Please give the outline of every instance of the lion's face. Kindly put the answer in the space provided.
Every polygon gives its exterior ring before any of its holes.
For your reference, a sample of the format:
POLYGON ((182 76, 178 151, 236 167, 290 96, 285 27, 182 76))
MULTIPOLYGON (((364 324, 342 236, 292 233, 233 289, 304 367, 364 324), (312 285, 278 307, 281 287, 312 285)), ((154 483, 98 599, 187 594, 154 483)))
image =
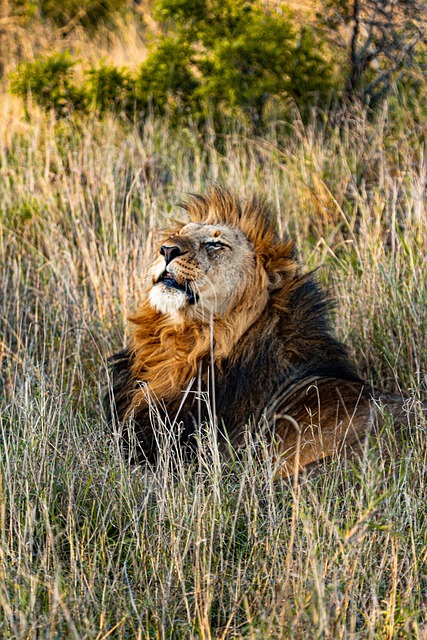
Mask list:
POLYGON ((151 306, 159 312, 173 316, 177 314, 208 320, 213 316, 218 317, 226 316, 240 301, 257 278, 257 289, 260 285, 260 270, 252 244, 240 230, 224 225, 216 225, 197 223, 188 223, 179 233, 168 238, 160 248, 160 254, 153 264, 151 271, 153 283, 149 296, 151 306))

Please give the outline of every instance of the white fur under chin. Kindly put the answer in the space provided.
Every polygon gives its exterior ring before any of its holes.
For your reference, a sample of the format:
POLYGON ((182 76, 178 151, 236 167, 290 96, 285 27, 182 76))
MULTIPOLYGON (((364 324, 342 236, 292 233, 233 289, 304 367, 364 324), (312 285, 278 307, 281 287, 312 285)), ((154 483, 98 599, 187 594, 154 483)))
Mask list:
POLYGON ((187 295, 182 291, 168 287, 163 284, 158 284, 153 286, 149 294, 149 301, 152 307, 159 313, 166 314, 175 315, 178 311, 186 306, 188 302, 187 295))

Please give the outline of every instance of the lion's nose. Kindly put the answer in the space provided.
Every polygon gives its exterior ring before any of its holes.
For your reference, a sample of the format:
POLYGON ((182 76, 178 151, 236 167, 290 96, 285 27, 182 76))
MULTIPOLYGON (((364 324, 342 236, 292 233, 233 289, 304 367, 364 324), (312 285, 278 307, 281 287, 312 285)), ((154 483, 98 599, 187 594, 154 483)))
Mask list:
POLYGON ((160 253, 165 259, 166 265, 167 265, 175 258, 183 253, 184 253, 179 246, 176 245, 172 246, 162 245, 160 249, 160 253))

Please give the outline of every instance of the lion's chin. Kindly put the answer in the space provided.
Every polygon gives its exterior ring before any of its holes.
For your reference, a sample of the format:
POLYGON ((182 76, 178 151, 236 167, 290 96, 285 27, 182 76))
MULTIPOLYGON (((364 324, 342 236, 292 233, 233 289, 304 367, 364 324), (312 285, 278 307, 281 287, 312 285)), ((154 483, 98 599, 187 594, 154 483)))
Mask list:
POLYGON ((173 288, 161 282, 159 282, 153 286, 149 294, 149 302, 153 309, 160 313, 165 314, 176 315, 177 312, 185 308, 190 303, 186 292, 173 288))

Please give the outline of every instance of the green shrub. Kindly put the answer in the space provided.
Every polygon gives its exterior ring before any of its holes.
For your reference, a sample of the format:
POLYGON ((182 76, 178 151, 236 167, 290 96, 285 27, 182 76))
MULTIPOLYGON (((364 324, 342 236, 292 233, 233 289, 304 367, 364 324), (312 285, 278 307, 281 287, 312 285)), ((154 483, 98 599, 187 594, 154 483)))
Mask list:
POLYGON ((157 113, 165 113, 174 114, 184 111, 195 112, 197 91, 199 83, 192 71, 193 58, 194 52, 192 47, 178 36, 174 37, 165 36, 155 47, 152 52, 142 66, 136 84, 139 103, 145 109, 151 108, 157 113))
POLYGON ((69 53, 55 53, 45 58, 41 57, 32 62, 23 61, 11 78, 11 92, 26 99, 30 96, 38 105, 47 110, 51 109, 60 117, 66 116, 73 111, 85 111, 91 107, 96 109, 101 113, 126 109, 129 113, 134 109, 136 98, 135 80, 129 70, 104 64, 98 67, 92 67, 86 71, 87 80, 79 85, 74 80, 74 69, 76 62, 69 53))
POLYGON ((78 87, 73 80, 74 61, 68 53, 56 54, 47 58, 21 64, 12 81, 12 90, 23 97, 30 91, 36 103, 61 115, 92 106, 102 113, 108 110, 122 110, 132 117, 136 112, 143 116, 150 111, 161 115, 166 113, 176 121, 183 115, 194 117, 201 123, 212 115, 217 124, 227 117, 237 117, 256 125, 261 124, 265 107, 274 98, 286 104, 290 97, 302 111, 315 101, 323 100, 331 88, 331 67, 322 54, 321 45, 308 26, 298 31, 288 10, 267 10, 261 0, 199 0, 160 0, 156 7, 156 14, 163 28, 162 35, 153 42, 149 55, 134 77, 127 69, 104 64, 88 71, 86 82, 78 87))
POLYGON ((73 69, 76 62, 67 51, 63 53, 56 53, 46 58, 40 57, 31 62, 25 61, 21 62, 17 70, 11 77, 11 91, 15 94, 25 98, 30 94, 34 101, 42 107, 48 110, 53 109, 58 116, 68 115, 72 110, 85 108, 87 101, 85 90, 73 83, 73 69))
POLYGON ((302 108, 320 94, 323 98, 331 89, 331 67, 321 53, 321 45, 307 26, 297 33, 291 14, 288 10, 267 10, 259 0, 199 0, 195 3, 189 0, 159 0, 156 13, 166 32, 154 45, 151 53, 141 69, 141 90, 143 98, 151 97, 153 105, 162 109, 163 105, 175 106, 175 102, 202 116, 212 110, 214 114, 245 115, 255 122, 260 119, 265 103, 273 96, 292 97, 302 108))
POLYGON ((120 68, 103 64, 97 68, 93 67, 87 72, 88 80, 85 86, 87 95, 90 100, 91 106, 95 107, 101 113, 111 110, 126 110, 130 111, 134 108, 136 100, 136 92, 135 80, 127 68, 120 68))
POLYGON ((257 7, 249 10, 224 26, 229 35, 225 38, 219 34, 212 42, 212 47, 206 46, 211 34, 207 33, 205 39, 205 53, 199 64, 203 77, 200 92, 204 102, 212 102, 216 108, 221 107, 233 112, 240 109, 257 119, 261 114, 264 103, 271 95, 280 95, 286 93, 292 81, 288 73, 292 60, 295 38, 295 32, 292 23, 288 17, 279 19, 276 14, 269 14, 257 7))
POLYGON ((132 8, 132 3, 128 0, 99 0, 95 2, 92 0, 14 0, 14 5, 13 9, 23 16, 31 19, 37 16, 42 19, 49 19, 62 28, 76 18, 87 29, 92 30, 97 28, 101 24, 108 24, 112 22, 111 18, 114 13, 122 13, 132 8))

